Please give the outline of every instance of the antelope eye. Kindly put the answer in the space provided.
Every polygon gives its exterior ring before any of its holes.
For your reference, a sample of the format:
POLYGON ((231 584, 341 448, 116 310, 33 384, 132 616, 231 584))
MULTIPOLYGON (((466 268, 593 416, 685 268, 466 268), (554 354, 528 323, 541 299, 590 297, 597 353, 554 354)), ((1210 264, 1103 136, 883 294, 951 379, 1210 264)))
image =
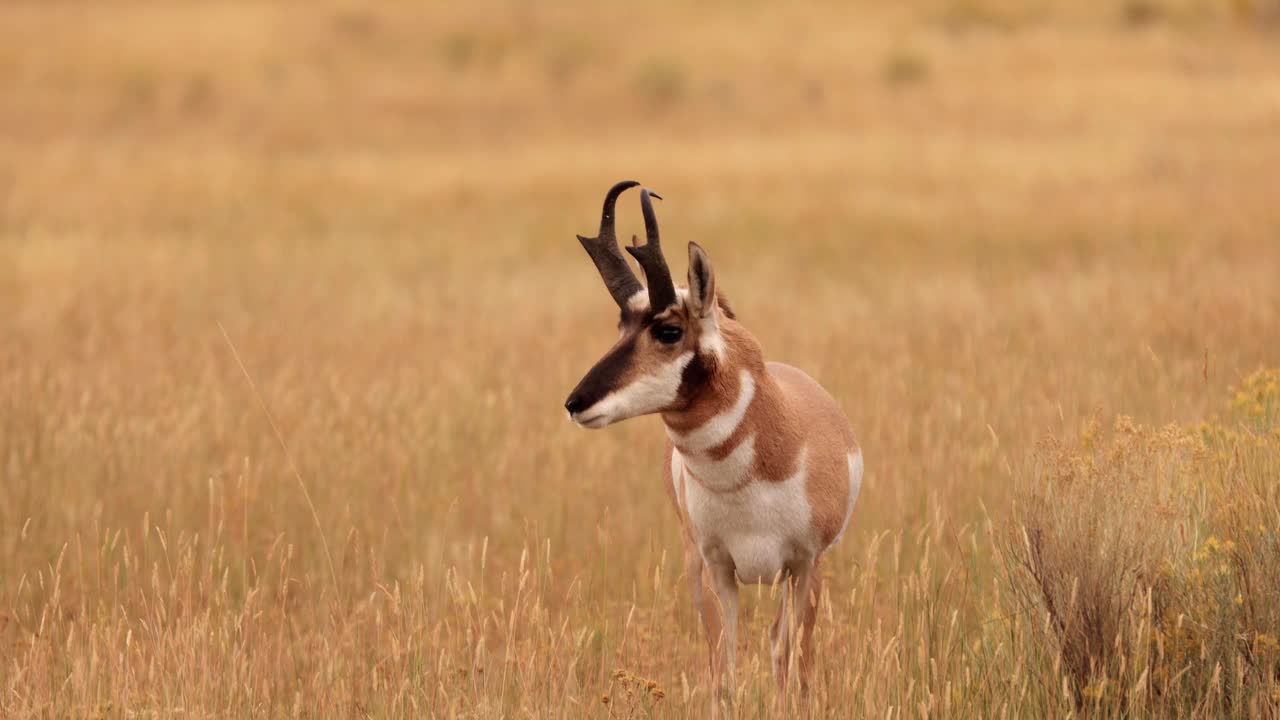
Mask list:
POLYGON ((653 335, 659 342, 670 345, 679 342, 683 335, 683 331, 681 327, 672 325, 659 325, 654 328, 653 335))

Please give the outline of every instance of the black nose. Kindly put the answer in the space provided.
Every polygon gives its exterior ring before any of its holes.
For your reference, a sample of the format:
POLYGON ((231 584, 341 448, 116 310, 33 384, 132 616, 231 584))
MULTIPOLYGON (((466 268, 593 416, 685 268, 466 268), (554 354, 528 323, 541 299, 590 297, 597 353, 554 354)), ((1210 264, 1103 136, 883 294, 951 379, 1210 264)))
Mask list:
POLYGON ((569 397, 565 404, 565 409, 571 414, 575 414, 586 409, 587 405, 582 396, 575 394, 569 397))

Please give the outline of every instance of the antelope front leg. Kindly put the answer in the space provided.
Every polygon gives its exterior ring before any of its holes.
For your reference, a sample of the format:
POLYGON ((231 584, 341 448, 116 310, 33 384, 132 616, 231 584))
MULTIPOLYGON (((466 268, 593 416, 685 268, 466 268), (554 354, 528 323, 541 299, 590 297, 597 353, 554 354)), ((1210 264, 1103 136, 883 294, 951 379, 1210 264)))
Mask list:
POLYGON ((780 599, 778 613, 771 628, 771 654, 773 674, 781 689, 785 689, 790 655, 790 644, 789 640, 791 621, 789 610, 790 587, 792 583, 790 576, 786 576, 781 579, 779 587, 780 599))
POLYGON ((709 652, 709 667, 714 678, 717 654, 720 637, 721 627, 718 601, 707 597, 714 592, 708 570, 701 556, 691 542, 686 545, 685 563, 686 573, 695 610, 701 618, 709 652))
POLYGON ((821 588, 821 577, 816 561, 811 561, 796 570, 794 575, 793 594, 791 605, 794 610, 794 626, 801 634, 801 642, 799 662, 799 671, 802 693, 807 693, 809 688, 809 673, 813 660, 813 633, 817 615, 817 606, 821 588))
POLYGON ((721 704, 731 709, 736 685, 736 660, 738 605, 738 587, 732 560, 728 558, 709 560, 707 565, 720 609, 722 625, 719 641, 719 652, 715 654, 716 660, 713 664, 713 717, 718 717, 721 704))

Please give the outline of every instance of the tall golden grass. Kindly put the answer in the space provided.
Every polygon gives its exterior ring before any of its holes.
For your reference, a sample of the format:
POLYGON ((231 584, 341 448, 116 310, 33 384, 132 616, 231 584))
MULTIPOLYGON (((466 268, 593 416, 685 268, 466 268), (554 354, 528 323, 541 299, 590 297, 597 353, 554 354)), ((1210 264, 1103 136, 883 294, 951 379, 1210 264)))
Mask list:
POLYGON ((660 428, 651 417, 593 434, 564 421, 562 397, 611 342, 610 301, 571 235, 593 228, 604 188, 632 176, 665 194, 660 217, 678 276, 685 239, 707 247, 723 289, 771 357, 808 369, 847 409, 867 456, 867 477, 850 532, 826 559, 813 694, 779 696, 768 674, 769 588, 747 588, 736 706, 741 717, 1276 716, 1280 621, 1277 374, 1280 321, 1280 66, 1266 2, 1020 3, 974 0, 907 4, 483 3, 466 4, 8 3, 0 7, 0 633, 0 717, 702 717, 710 705, 705 650, 680 577, 678 528, 659 481, 660 428))
POLYGON ((1000 554, 1008 563, 1006 578, 1013 590, 1005 612, 1028 616, 1025 656, 1044 664, 1034 672, 1062 678, 1062 694, 1091 716, 1273 716, 1280 706, 1280 640, 1280 544, 1277 530, 1280 508, 1280 369, 1253 372, 1236 394, 1227 417, 1189 427, 1144 428, 1122 415, 1105 441, 1095 421, 1084 428, 1077 449, 1049 441, 1041 451, 1041 468, 1024 492, 1000 554))

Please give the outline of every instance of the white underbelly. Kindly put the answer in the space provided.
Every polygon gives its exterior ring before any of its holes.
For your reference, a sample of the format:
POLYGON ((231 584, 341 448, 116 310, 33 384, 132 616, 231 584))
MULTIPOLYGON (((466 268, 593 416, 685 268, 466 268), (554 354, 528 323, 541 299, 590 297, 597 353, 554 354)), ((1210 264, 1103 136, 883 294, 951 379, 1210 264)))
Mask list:
POLYGON ((735 573, 741 583, 771 583, 780 578, 783 571, 787 566, 793 564, 796 553, 784 539, 774 536, 731 534, 724 540, 734 564, 735 573))
POLYGON ((811 522, 812 511, 805 492, 805 462, 802 456, 796 474, 782 482, 751 480, 736 489, 723 491, 712 490, 693 478, 685 477, 683 462, 677 451, 673 457, 673 480, 677 485, 678 498, 683 488, 683 504, 688 515, 693 535, 701 552, 710 563, 717 552, 724 551, 731 557, 738 579, 743 583, 772 582, 782 570, 801 556, 812 557, 817 551, 811 522))

